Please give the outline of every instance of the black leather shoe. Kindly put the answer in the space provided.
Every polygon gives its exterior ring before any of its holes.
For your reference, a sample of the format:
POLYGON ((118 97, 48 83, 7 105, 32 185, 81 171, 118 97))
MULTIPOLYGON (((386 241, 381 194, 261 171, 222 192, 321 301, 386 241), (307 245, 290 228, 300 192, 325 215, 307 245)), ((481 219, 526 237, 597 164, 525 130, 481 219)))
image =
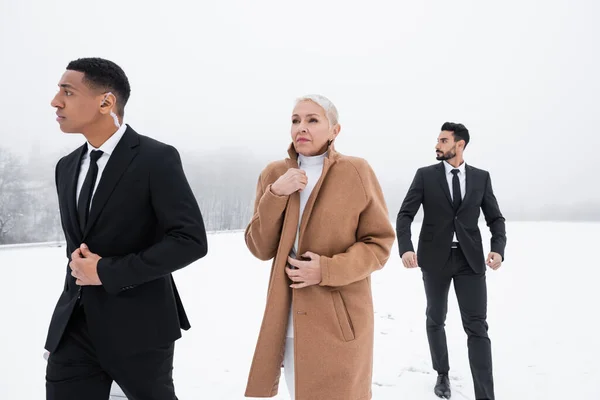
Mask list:
POLYGON ((434 389, 434 393, 439 397, 445 399, 450 399, 451 395, 450 385, 449 378, 447 374, 439 374, 434 389))

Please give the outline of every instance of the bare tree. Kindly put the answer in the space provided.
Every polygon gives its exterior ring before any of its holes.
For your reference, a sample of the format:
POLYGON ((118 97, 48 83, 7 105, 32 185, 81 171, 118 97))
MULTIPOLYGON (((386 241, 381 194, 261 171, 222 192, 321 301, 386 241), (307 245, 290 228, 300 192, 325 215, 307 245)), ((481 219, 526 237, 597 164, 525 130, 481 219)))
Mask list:
POLYGON ((13 229, 17 226, 17 222, 25 216, 25 196, 22 165, 16 156, 5 149, 0 148, 0 244, 7 242, 13 229))
POLYGON ((197 199, 204 218, 207 230, 214 231, 244 229, 252 216, 252 210, 258 174, 266 162, 257 160, 248 155, 247 151, 240 149, 229 149, 216 153, 200 155, 194 154, 183 155, 186 173, 197 199))

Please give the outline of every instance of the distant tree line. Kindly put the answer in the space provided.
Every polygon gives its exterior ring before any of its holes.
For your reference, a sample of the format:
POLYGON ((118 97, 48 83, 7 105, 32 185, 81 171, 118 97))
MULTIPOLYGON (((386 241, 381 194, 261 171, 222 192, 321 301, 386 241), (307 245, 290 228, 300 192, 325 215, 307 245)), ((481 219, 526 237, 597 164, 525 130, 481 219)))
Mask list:
MULTIPOLYGON (((0 148, 0 244, 55 241, 62 241, 64 238, 61 227, 54 173, 56 163, 60 157, 58 153, 53 157, 46 155, 42 158, 37 150, 27 159, 20 158, 5 149, 0 148)), ((239 150, 236 155, 232 153, 200 155, 194 154, 182 154, 186 175, 199 204, 207 230, 214 231, 243 229, 251 219, 257 179, 262 167, 261 162, 248 156, 241 156, 239 150)))
MULTIPOLYGON (((60 222, 56 189, 54 179, 54 168, 60 156, 68 153, 69 149, 52 154, 41 155, 40 149, 34 148, 30 157, 18 157, 0 146, 0 244, 55 241, 60 241, 64 239, 60 222)), ((241 149, 225 149, 218 152, 203 154, 182 152, 185 172, 202 212, 207 230, 216 231, 244 229, 251 218, 258 175, 268 161, 254 156, 241 149)), ((500 204, 505 216, 511 220, 600 221, 600 203, 594 199, 583 199, 577 203, 568 205, 556 204, 542 205, 534 211, 523 209, 521 204, 500 204)), ((380 180, 385 194, 391 220, 394 220, 410 182, 380 180)), ((420 210, 417 219, 423 214, 420 210)))

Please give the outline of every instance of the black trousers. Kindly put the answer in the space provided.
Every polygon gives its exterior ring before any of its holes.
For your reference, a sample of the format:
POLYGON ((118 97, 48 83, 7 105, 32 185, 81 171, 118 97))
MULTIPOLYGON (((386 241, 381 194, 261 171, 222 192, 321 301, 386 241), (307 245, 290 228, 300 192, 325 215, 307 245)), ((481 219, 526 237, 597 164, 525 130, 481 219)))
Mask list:
POLYGON ((487 311, 487 292, 485 272, 477 273, 472 270, 460 248, 453 248, 446 264, 443 268, 435 272, 423 271, 423 277, 427 300, 426 319, 427 332, 433 367, 439 373, 448 373, 449 369, 448 352, 445 331, 445 324, 450 284, 454 280, 454 286, 461 314, 463 327, 468 337, 467 342, 470 366, 474 384, 476 399, 494 399, 491 348, 491 343, 488 336, 487 311))
POLYGON ((117 382, 129 400, 176 400, 172 376, 174 347, 174 343, 158 348, 110 361, 99 361, 93 344, 89 336, 83 307, 77 306, 56 351, 49 356, 46 374, 46 400, 108 400, 113 380, 117 382))

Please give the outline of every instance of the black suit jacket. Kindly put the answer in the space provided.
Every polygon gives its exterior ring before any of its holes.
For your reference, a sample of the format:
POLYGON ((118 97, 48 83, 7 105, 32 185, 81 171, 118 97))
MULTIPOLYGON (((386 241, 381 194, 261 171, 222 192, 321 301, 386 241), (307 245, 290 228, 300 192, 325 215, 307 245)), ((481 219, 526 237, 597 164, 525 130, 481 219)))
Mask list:
POLYGON ((195 198, 186 179, 178 152, 175 148, 138 134, 129 126, 108 161, 93 198, 87 225, 84 232, 80 231, 76 205, 76 190, 82 156, 87 149, 87 144, 61 159, 56 166, 56 179, 61 219, 67 245, 67 258, 84 242, 91 251, 103 257, 98 264, 98 273, 103 286, 77 286, 67 262, 65 284, 52 317, 45 347, 50 353, 56 349, 80 294, 90 335, 100 356, 113 357, 129 354, 167 344, 181 337, 181 328, 188 330, 190 325, 171 274, 207 254, 207 240, 203 220, 195 198))
POLYGON ((482 209, 491 234, 491 251, 499 253, 503 259, 506 242, 505 227, 505 220, 501 213, 492 189, 491 179, 488 172, 468 165, 465 166, 466 182, 466 192, 460 207, 456 213, 453 208, 452 201, 443 162, 418 169, 397 217, 396 227, 400 256, 409 251, 414 251, 412 243, 410 226, 421 205, 424 209, 424 218, 419 239, 417 256, 419 265, 423 270, 441 269, 445 264, 450 254, 453 235, 455 231, 462 250, 472 269, 477 272, 485 272, 485 260, 483 251, 481 234, 477 224, 482 209))

